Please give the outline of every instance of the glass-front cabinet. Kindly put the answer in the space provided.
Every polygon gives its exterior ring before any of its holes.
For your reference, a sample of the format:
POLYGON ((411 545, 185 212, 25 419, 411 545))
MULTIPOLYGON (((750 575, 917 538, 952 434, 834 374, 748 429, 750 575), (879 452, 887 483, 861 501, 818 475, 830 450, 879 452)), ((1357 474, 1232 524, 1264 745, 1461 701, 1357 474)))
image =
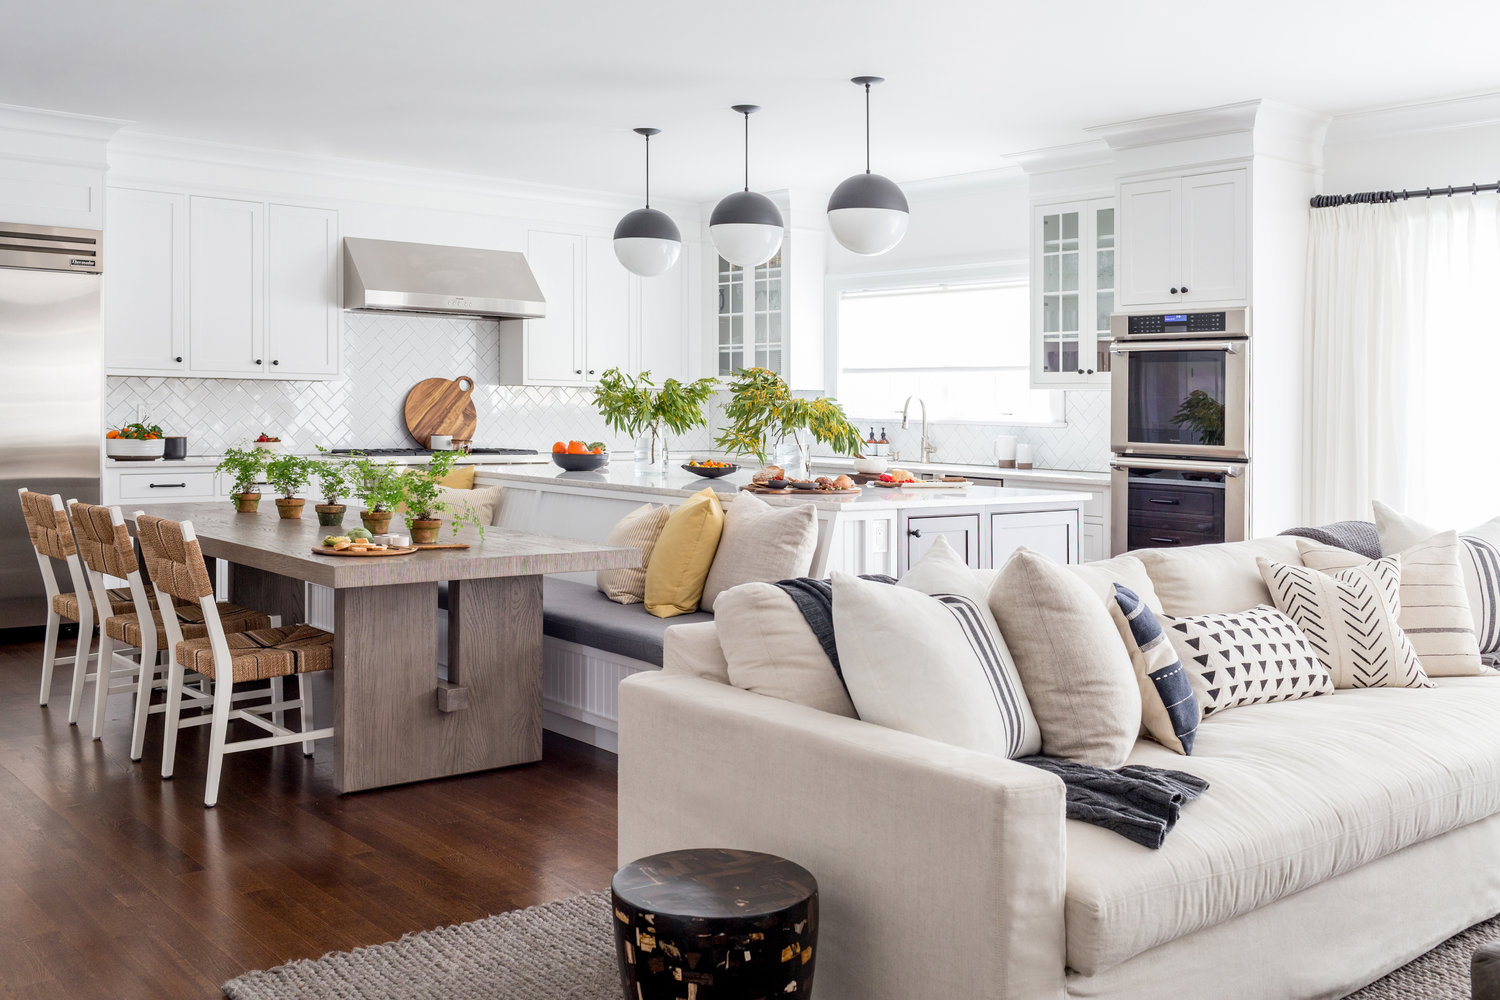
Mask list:
POLYGON ((743 368, 762 367, 784 376, 783 299, 782 254, 778 253, 765 263, 748 269, 731 264, 722 257, 718 257, 717 310, 718 375, 726 377, 743 368))
POLYGON ((1034 206, 1032 232, 1031 320, 1032 324, 1031 382, 1034 387, 1062 388, 1109 385, 1110 316, 1115 306, 1116 235, 1114 198, 1109 197, 1034 206))

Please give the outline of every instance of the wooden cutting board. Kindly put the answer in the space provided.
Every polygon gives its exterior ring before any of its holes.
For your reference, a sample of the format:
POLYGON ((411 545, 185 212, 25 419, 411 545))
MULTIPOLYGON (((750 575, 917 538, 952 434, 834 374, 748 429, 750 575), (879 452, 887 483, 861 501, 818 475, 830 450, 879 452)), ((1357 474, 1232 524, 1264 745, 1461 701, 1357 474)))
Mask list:
POLYGON ((336 550, 330 547, 321 546, 311 549, 315 554, 345 557, 379 557, 411 554, 419 550, 414 547, 398 547, 379 549, 368 549, 361 551, 350 549, 336 550))
POLYGON ((457 440, 472 441, 477 427, 477 414, 472 398, 474 382, 471 376, 461 376, 455 379, 433 378, 425 379, 415 385, 407 394, 404 405, 404 420, 409 433, 419 446, 426 448, 432 435, 448 435, 457 440))

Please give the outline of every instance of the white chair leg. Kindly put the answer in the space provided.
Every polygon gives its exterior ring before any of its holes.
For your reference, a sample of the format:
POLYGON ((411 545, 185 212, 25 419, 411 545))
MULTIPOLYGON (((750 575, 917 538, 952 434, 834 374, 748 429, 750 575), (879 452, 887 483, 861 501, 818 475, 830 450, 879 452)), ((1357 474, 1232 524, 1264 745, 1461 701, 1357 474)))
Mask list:
POLYGON ((269 684, 272 709, 272 721, 275 726, 285 728, 285 710, 281 707, 285 701, 283 678, 279 676, 270 679, 269 684))
POLYGON ((148 663, 143 651, 141 657, 140 670, 138 674, 130 753, 131 762, 138 762, 142 759, 146 726, 158 663, 162 654, 153 655, 148 663))
POLYGON ((170 779, 173 775, 175 759, 175 750, 179 725, 184 679, 184 669, 169 656, 167 670, 167 698, 165 712, 162 767, 161 773, 162 779, 170 779))
POLYGON ((211 742, 205 794, 205 807, 213 807, 216 803, 227 736, 227 729, 232 702, 233 688, 232 681, 225 679, 215 681, 211 735, 211 742))
POLYGON ((57 655, 57 647, 61 620, 60 616, 49 608, 46 620, 39 705, 46 706, 49 700, 54 668, 57 655))
POLYGON ((72 689, 70 693, 68 720, 70 725, 76 724, 80 714, 83 691, 87 679, 88 667, 92 656, 93 636, 93 618, 89 610, 81 603, 81 619, 78 625, 78 637, 75 650, 72 689))
POLYGON ((91 728, 91 740, 100 740, 105 719, 107 701, 114 669, 114 640, 101 630, 97 659, 96 675, 91 728))
MULTIPOLYGON (((312 731, 315 727, 315 723, 311 688, 312 674, 298 674, 298 690, 301 706, 299 711, 301 720, 301 731, 305 733, 312 731)), ((314 755, 315 747, 315 740, 305 740, 302 744, 304 756, 309 758, 314 755)))

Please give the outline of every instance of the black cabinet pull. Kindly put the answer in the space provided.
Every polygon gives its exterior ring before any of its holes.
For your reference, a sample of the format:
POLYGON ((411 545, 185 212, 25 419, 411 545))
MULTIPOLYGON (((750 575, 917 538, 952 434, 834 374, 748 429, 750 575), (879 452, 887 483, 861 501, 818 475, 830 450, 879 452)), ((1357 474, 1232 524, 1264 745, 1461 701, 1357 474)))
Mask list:
POLYGON ((279 360, 275 359, 273 359, 272 364, 274 366, 278 366, 279 364, 279 360))
POLYGON ((1158 537, 1152 536, 1150 541, 1166 545, 1176 545, 1180 544, 1180 539, 1176 538, 1158 537))
POLYGON ((1087 374, 1090 375, 1096 374, 1094 369, 1087 369, 1087 374))
POLYGON ((589 371, 588 369, 588 374, 592 376, 596 374, 595 370, 591 369, 589 371))
POLYGON ((1172 287, 1169 292, 1174 295, 1178 294, 1179 290, 1178 288, 1172 287))
POLYGON ((188 485, 184 482, 181 483, 170 483, 162 484, 154 483, 148 484, 149 488, 184 488, 188 485))
POLYGON ((1085 374, 1084 369, 1081 368, 1077 370, 1077 374, 1081 376, 1085 374))
POLYGON ((1155 504, 1166 505, 1180 505, 1180 499, 1174 499, 1152 498, 1147 498, 1147 502, 1155 504))
POLYGON ((1182 286, 1180 290, 1182 294, 1186 294, 1189 290, 1187 286, 1182 286))
POLYGON ((582 374, 582 370, 575 370, 575 374, 577 375, 581 375, 582 374))
POLYGON ((920 529, 912 528, 908 528, 908 535, 912 537, 920 538, 922 533, 920 529))
POLYGON ((173 360, 177 363, 181 363, 183 360, 182 356, 176 356, 173 360))
POLYGON ((261 359, 256 359, 255 362, 256 365, 263 365, 263 360, 261 359))

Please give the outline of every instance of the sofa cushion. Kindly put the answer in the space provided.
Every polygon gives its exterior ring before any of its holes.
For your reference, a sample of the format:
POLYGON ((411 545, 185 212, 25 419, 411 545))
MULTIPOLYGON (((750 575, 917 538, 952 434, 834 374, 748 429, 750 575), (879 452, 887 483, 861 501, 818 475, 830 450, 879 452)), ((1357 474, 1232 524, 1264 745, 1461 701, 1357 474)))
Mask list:
MULTIPOLYGON (((1480 650, 1482 654, 1500 654, 1500 516, 1481 525, 1459 533, 1466 549, 1462 563, 1471 612, 1480 650)), ((1383 554, 1399 552, 1439 532, 1434 529, 1376 501, 1374 511, 1383 554)))
POLYGON ((674 624, 715 620, 711 614, 695 613, 664 619, 649 615, 641 605, 620 605, 609 600, 593 586, 573 581, 543 577, 543 631, 546 636, 577 643, 660 666, 663 661, 664 633, 674 624))
POLYGON ((1335 693, 1333 679, 1298 624, 1275 607, 1262 606, 1231 614, 1209 614, 1179 618, 1163 617, 1162 624, 1186 671, 1204 717, 1232 708, 1335 693))
POLYGON ((773 506, 752 493, 740 492, 728 505, 724 515, 722 534, 703 588, 700 609, 714 612, 716 600, 720 594, 740 584, 752 582, 769 583, 806 576, 811 567, 818 541, 817 509, 809 502, 788 506, 773 506))
POLYGON ((670 515, 670 511, 666 506, 647 503, 628 512, 611 530, 605 540, 607 545, 637 548, 641 555, 640 565, 635 567, 596 571, 596 588, 612 601, 619 604, 635 604, 644 602, 648 564, 658 539, 670 515))
POLYGON ((719 639, 727 665, 729 682, 737 687, 847 717, 856 717, 855 709, 831 661, 797 605, 785 591, 771 583, 751 582, 732 588, 719 596, 715 613, 719 639))
POLYGON ((1193 546, 1177 549, 1143 549, 1129 553, 1142 562, 1154 586, 1161 610, 1174 617, 1242 611, 1253 607, 1272 603, 1271 595, 1259 572, 1256 561, 1261 556, 1300 566, 1300 557, 1295 537, 1278 536, 1242 542, 1193 546))
POLYGON ((1142 721, 1145 732, 1176 753, 1191 754, 1195 733, 1202 714, 1188 674, 1158 618, 1139 596, 1127 587, 1115 583, 1115 595, 1107 607, 1130 655, 1142 701, 1142 721))
POLYGON ((1068 966, 1086 976, 1112 967, 1155 946, 1220 923, 1407 847, 1500 812, 1500 678, 1440 678, 1435 689, 1364 689, 1340 691, 1336 696, 1257 706, 1208 718, 1199 727, 1193 757, 1182 757, 1151 741, 1138 742, 1129 762, 1188 771, 1209 780, 1211 788, 1187 809, 1162 848, 1154 852, 1084 822, 1067 822, 1066 931, 1068 966))

